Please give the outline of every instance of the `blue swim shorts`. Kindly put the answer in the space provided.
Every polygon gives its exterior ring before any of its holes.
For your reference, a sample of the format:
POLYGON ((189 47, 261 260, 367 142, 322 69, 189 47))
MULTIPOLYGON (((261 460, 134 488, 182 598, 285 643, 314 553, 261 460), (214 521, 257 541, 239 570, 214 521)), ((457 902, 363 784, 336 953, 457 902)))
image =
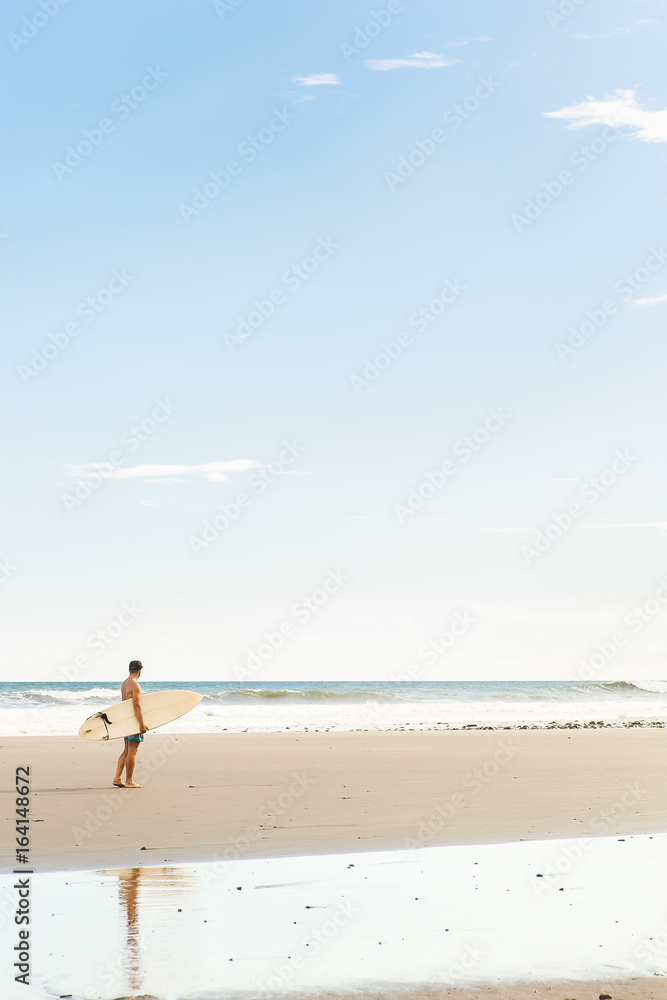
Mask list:
POLYGON ((140 743, 144 741, 144 734, 137 734, 129 736, 124 738, 131 742, 140 743))

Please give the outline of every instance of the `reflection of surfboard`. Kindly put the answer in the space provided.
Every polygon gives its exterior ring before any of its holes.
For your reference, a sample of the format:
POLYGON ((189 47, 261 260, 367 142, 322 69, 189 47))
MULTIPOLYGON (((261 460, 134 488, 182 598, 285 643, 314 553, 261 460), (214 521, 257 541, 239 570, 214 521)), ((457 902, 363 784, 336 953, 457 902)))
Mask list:
MULTIPOLYGON (((78 734, 85 739, 96 741, 122 738, 139 733, 140 727, 135 715, 132 699, 128 699, 93 715, 83 723, 78 734)), ((203 695, 185 690, 170 690, 166 691, 141 694, 141 704, 145 725, 151 729, 164 725, 182 716, 195 707, 202 699, 203 695)))

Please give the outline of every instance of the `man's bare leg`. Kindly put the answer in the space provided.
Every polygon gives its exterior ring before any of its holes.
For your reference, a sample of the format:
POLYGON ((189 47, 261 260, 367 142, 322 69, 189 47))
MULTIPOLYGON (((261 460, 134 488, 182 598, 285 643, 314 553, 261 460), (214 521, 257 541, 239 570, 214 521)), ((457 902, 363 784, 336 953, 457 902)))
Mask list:
POLYGON ((136 762, 136 758, 139 745, 138 743, 128 742, 128 754, 125 767, 126 769, 126 776, 125 787, 134 787, 136 788, 143 787, 132 780, 136 762))
POLYGON ((126 764, 128 753, 128 741, 124 739, 124 748, 118 760, 116 773, 113 784, 119 787, 124 787, 124 784, 122 780, 122 772, 126 764))

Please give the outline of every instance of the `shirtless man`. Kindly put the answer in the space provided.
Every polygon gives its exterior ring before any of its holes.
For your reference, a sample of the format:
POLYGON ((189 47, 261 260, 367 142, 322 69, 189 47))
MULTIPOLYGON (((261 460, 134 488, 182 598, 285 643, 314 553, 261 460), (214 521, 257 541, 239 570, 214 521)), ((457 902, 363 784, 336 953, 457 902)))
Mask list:
POLYGON ((123 751, 118 760, 116 775, 112 784, 118 787, 138 788, 143 787, 133 781, 133 776, 139 744, 144 741, 143 733, 149 730, 144 721, 141 706, 141 688, 138 682, 142 668, 142 661, 134 660, 129 663, 129 675, 121 685, 122 701, 133 699, 134 712, 140 726, 140 733, 125 738, 123 751), (126 772, 126 781, 122 781, 122 774, 124 767, 126 772))

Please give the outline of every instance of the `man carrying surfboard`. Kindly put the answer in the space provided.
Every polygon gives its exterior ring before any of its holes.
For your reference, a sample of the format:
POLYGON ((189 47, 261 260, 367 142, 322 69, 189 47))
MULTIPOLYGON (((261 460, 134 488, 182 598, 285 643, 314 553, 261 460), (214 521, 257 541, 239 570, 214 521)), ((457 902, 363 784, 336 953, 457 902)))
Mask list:
POLYGON ((143 787, 133 781, 133 777, 139 745, 144 739, 143 735, 148 729, 144 721, 141 704, 141 688, 138 682, 142 668, 142 661, 134 660, 129 663, 129 675, 121 685, 122 701, 133 699, 134 713, 140 727, 140 732, 124 738, 124 748, 118 760, 116 775, 112 784, 118 787, 138 788, 143 787), (124 768, 127 776, 124 783, 122 780, 122 774, 124 768))

